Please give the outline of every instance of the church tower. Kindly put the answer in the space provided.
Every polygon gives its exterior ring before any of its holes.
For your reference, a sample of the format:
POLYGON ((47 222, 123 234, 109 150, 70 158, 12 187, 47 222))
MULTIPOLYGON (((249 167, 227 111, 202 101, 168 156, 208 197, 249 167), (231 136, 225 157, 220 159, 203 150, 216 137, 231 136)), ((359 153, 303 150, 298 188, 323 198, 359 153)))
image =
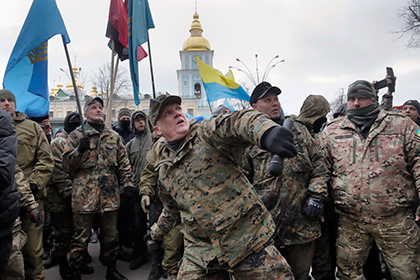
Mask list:
POLYGON ((197 11, 195 11, 190 31, 191 35, 183 44, 183 48, 180 52, 181 65, 181 69, 177 70, 178 84, 178 89, 179 95, 183 98, 194 98, 198 99, 198 103, 199 111, 203 113, 209 111, 207 99, 203 84, 199 72, 196 61, 194 57, 196 55, 204 62, 210 66, 213 66, 213 55, 214 51, 210 49, 210 45, 207 39, 202 36, 203 31, 197 11))

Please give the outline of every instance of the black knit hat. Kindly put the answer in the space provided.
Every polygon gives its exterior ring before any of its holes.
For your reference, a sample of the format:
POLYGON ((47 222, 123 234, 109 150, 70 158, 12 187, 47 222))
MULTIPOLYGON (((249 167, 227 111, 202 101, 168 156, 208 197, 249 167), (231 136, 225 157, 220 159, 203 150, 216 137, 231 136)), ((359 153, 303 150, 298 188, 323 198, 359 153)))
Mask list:
POLYGON ((410 105, 414 106, 417 110, 420 115, 420 103, 416 100, 409 100, 407 101, 403 104, 402 108, 406 105, 410 105))

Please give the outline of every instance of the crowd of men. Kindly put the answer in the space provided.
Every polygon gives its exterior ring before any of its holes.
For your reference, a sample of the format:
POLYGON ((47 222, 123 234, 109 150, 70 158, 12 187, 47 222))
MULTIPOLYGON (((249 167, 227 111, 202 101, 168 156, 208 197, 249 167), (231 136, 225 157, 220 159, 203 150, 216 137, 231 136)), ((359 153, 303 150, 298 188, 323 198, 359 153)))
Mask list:
MULTIPOLYGON (((327 115, 331 110, 328 102, 322 95, 309 95, 304 101, 298 116, 284 117, 279 99, 281 89, 265 81, 256 86, 250 98, 251 109, 232 112, 221 104, 211 119, 202 121, 190 120, 182 109, 181 97, 165 94, 151 100, 148 114, 123 108, 118 113, 118 125, 111 128, 104 124, 104 101, 98 97, 87 99, 84 105, 84 121, 79 113, 73 112, 66 116, 61 134, 50 141, 47 136, 52 134, 47 121, 28 119, 24 113, 16 111, 16 99, 13 93, 5 89, 0 90, 0 175, 1 185, 0 208, 0 279, 44 279, 44 269, 58 264, 60 277, 65 280, 80 280, 82 274, 94 274, 88 249, 93 232, 99 231, 100 252, 99 261, 107 267, 106 280, 128 279, 117 270, 117 260, 130 261, 130 269, 138 269, 148 261, 148 253, 152 253, 152 269, 148 279, 297 279, 301 280, 364 279, 420 279, 420 206, 420 103, 416 100, 407 100, 399 113, 392 108, 392 91, 388 90, 380 104, 373 83, 359 79, 348 86, 347 104, 338 109, 332 121, 327 122, 327 115), (53 243, 48 262, 43 261, 45 241, 53 243), (43 229, 46 215, 51 227, 51 235, 43 239, 43 229), (128 254, 123 247, 132 247, 132 253, 128 254)), ((389 85, 395 82, 388 76, 389 85)))

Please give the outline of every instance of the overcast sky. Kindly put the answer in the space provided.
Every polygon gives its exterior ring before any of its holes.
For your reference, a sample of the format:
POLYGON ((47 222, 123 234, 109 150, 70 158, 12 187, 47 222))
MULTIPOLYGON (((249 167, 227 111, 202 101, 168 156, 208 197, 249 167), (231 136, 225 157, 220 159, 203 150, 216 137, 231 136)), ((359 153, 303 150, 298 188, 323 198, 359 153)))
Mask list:
MULTIPOLYGON (((286 60, 272 69, 267 80, 282 89, 280 100, 286 112, 298 114, 304 98, 310 94, 323 94, 330 102, 336 97, 338 91, 358 79, 379 80, 385 77, 385 66, 392 66, 398 79, 393 105, 400 105, 408 99, 420 99, 420 49, 406 49, 407 37, 400 39, 392 31, 400 29, 404 24, 397 11, 407 4, 407 0, 383 0, 377 1, 355 0, 257 0, 197 0, 197 9, 204 32, 203 36, 209 41, 214 54, 213 66, 226 74, 229 65, 244 68, 235 58, 241 58, 256 77, 255 53, 257 55, 260 80, 266 66, 275 55, 286 60)), ((180 68, 180 51, 189 34, 195 8, 195 0, 148 0, 156 28, 150 30, 150 37, 156 90, 179 94, 176 70, 180 68)), ((76 55, 76 64, 87 77, 85 89, 90 91, 92 74, 105 63, 110 62, 110 53, 105 36, 109 7, 109 0, 56 0, 67 28, 71 41, 68 46, 73 62, 76 55)), ((18 0, 10 1, 0 0, 0 81, 2 82, 9 57, 32 2, 31 0, 18 0)), ((55 36, 49 42, 49 87, 55 86, 60 80, 65 85, 70 80, 58 69, 67 67, 60 36, 55 36)), ((151 93, 151 86, 148 61, 144 60, 139 63, 141 88, 142 93, 151 93)), ((246 85, 252 92, 253 86, 243 73, 233 70, 237 82, 246 85)), ((128 69, 128 60, 119 65, 128 69)))

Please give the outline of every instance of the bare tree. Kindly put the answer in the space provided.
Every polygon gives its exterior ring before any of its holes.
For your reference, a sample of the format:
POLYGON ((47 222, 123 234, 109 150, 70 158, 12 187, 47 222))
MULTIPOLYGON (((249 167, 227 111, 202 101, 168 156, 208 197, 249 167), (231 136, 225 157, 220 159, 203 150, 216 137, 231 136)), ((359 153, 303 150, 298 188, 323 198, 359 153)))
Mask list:
MULTIPOLYGON (((111 71, 111 67, 110 63, 105 63, 99 68, 97 72, 93 74, 92 83, 96 84, 98 92, 101 94, 106 104, 108 104, 109 96, 111 81, 110 75, 111 71)), ((120 96, 130 93, 132 90, 130 76, 125 68, 119 67, 118 69, 114 87, 113 98, 113 102, 114 106, 118 106, 121 101, 120 96)))
POLYGON ((412 48, 420 48, 420 0, 409 0, 407 5, 400 9, 398 15, 400 17, 404 19, 404 25, 401 30, 395 31, 393 32, 400 34, 399 38, 401 38, 408 33, 410 37, 405 47, 412 48))
POLYGON ((346 104, 346 95, 344 92, 344 88, 340 88, 336 93, 337 97, 332 101, 330 103, 330 107, 332 112, 336 112, 345 102, 346 104))

